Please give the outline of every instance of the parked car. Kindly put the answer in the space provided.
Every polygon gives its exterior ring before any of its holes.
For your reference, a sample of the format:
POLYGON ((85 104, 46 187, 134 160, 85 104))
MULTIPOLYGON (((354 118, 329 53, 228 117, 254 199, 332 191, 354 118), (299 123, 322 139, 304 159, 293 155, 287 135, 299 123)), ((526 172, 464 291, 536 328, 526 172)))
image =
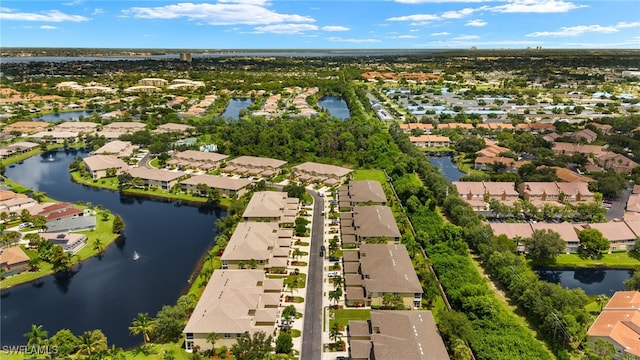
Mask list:
POLYGON ((328 273, 328 278, 332 278, 340 276, 340 272, 336 271, 331 271, 329 272, 328 273))
POLYGON ((24 229, 29 227, 33 227, 33 224, 30 222, 24 222, 26 223, 21 223, 18 227, 18 229, 24 229))

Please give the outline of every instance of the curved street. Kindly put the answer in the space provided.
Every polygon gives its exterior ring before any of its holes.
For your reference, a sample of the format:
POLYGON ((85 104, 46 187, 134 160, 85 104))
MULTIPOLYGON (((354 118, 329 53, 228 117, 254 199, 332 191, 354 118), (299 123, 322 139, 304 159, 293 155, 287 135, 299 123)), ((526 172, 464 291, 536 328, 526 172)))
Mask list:
POLYGON ((306 305, 304 316, 304 324, 301 354, 300 360, 320 360, 322 355, 322 312, 323 296, 322 292, 323 258, 319 256, 320 249, 324 239, 324 224, 322 212, 324 208, 324 198, 318 195, 316 191, 306 190, 314 199, 313 221, 312 224, 310 246, 309 267, 306 286, 307 290, 305 299, 306 305))

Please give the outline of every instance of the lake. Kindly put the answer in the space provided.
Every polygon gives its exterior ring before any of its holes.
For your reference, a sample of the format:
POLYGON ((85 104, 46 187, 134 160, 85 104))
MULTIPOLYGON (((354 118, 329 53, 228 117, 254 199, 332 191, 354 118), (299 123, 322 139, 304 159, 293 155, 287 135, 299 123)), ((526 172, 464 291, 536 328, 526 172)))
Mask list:
POLYGON ((100 328, 108 338, 110 344, 125 348, 133 347, 141 343, 141 336, 131 337, 128 327, 135 316, 141 312, 154 316, 163 305, 173 305, 189 284, 188 280, 200 259, 213 244, 216 218, 227 216, 225 210, 212 206, 190 206, 177 202, 157 200, 136 196, 124 196, 117 192, 87 187, 73 183, 67 170, 69 162, 77 156, 86 156, 86 152, 60 151, 35 156, 12 168, 6 168, 6 176, 38 191, 44 191, 54 199, 71 202, 83 201, 102 206, 123 217, 126 227, 124 236, 108 247, 101 258, 92 258, 75 267, 71 275, 46 277, 39 280, 2 291, 0 345, 25 345, 24 335, 32 324, 40 324, 52 335, 62 328, 68 328, 77 335, 85 331, 100 328), (136 261, 132 260, 135 251, 141 257, 136 261))
POLYGON ((450 181, 458 181, 461 177, 465 175, 463 172, 459 171, 458 166, 452 162, 452 158, 449 156, 443 156, 439 157, 429 156, 428 159, 432 164, 439 168, 444 177, 450 181))
POLYGON ((595 295, 604 294, 610 297, 617 291, 626 290, 622 282, 633 275, 633 270, 619 269, 583 268, 569 269, 554 269, 548 268, 546 269, 538 269, 536 270, 541 280, 557 283, 564 287, 572 289, 577 288, 582 288, 587 295, 595 295))
POLYGON ((61 121, 78 121, 80 116, 83 116, 85 119, 91 117, 94 111, 88 111, 78 111, 55 113, 42 115, 33 119, 38 121, 53 122, 53 123, 61 121))
POLYGON ((239 120, 239 115, 240 111, 246 109, 253 104, 253 100, 248 98, 232 98, 229 102, 227 107, 221 117, 224 119, 230 119, 239 120))
POLYGON ((322 108, 326 109, 332 117, 335 117, 344 120, 350 118, 350 113, 346 103, 342 98, 334 96, 324 96, 318 101, 318 105, 322 108))

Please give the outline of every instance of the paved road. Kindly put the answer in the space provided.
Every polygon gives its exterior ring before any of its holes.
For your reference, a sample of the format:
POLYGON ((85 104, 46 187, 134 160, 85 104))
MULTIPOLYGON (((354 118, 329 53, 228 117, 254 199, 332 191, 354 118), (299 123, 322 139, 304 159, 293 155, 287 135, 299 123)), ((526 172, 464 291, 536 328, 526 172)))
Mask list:
POLYGON ((306 305, 304 317, 304 324, 301 355, 300 360, 320 360, 322 355, 322 295, 322 270, 323 262, 321 257, 319 256, 320 248, 324 240, 324 220, 321 214, 324 208, 324 198, 317 195, 315 191, 306 190, 314 199, 313 221, 312 228, 310 246, 309 267, 306 286, 307 290, 305 299, 306 305))
POLYGON ((610 221, 616 218, 621 219, 623 218, 626 205, 631 193, 632 189, 629 188, 625 190, 619 195, 617 199, 614 200, 611 207, 608 211, 606 217, 606 221, 610 221))
POLYGON ((153 168, 149 164, 152 158, 152 156, 150 152, 149 152, 140 160, 139 165, 139 167, 153 168))

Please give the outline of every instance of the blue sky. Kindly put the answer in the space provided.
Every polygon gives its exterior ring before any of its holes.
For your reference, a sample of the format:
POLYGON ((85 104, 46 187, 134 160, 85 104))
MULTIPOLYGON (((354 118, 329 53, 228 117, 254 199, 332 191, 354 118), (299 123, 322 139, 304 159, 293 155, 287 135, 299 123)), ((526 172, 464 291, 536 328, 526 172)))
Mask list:
POLYGON ((541 46, 545 48, 640 48, 640 0, 456 0, 354 0, 342 1, 266 0, 156 1, 151 0, 141 1, 113 0, 109 1, 69 0, 60 2, 48 0, 3 0, 0 4, 0 47, 63 47, 254 49, 300 48, 307 49, 362 48, 502 48, 521 48, 541 46))

